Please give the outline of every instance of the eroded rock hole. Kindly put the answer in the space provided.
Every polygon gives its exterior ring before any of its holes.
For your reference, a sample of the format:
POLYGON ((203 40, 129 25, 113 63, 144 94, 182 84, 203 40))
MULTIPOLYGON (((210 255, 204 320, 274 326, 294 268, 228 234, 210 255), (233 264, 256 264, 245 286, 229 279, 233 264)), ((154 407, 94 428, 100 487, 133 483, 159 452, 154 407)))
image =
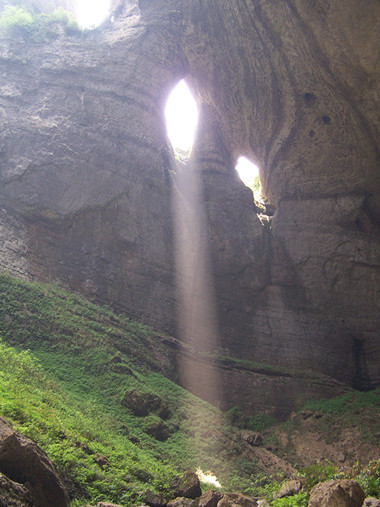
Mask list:
POLYGON ((262 193, 261 179, 260 178, 259 167, 244 156, 239 157, 235 168, 238 173, 240 178, 245 185, 252 190, 253 194, 256 212, 261 222, 265 226, 270 226, 272 217, 275 211, 274 207, 270 204, 262 193))
POLYGON ((180 158, 189 159, 193 145, 198 122, 198 106, 185 80, 181 80, 173 90, 168 98, 165 110, 165 116, 168 136, 176 156, 180 158))
POLYGON ((86 29, 93 29, 99 26, 106 18, 110 16, 110 0, 98 0, 95 2, 92 0, 77 0, 74 4, 74 9, 75 17, 77 21, 81 28, 86 29))

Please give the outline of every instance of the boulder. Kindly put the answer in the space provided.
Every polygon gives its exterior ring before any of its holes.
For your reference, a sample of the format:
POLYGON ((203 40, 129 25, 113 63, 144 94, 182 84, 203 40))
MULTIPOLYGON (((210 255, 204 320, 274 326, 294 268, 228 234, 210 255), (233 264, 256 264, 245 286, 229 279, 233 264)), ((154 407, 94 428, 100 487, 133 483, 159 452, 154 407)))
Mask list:
POLYGON ((223 494, 217 491, 213 490, 209 490, 202 495, 199 500, 199 507, 216 507, 219 501, 222 498, 223 494))
POLYGON ((316 485, 311 491, 308 507, 362 507, 365 495, 359 484, 355 481, 347 479, 341 480, 330 480, 316 485))
POLYGON ((34 505, 31 495, 27 487, 12 481, 4 475, 0 473, 0 507, 33 507, 34 505))
POLYGON ((167 499, 161 494, 159 494, 155 493, 148 489, 143 494, 143 500, 148 506, 153 507, 163 507, 167 505, 167 499))
POLYGON ((296 494, 300 492, 302 488, 302 482, 299 480, 291 480, 282 485, 282 486, 275 496, 276 499, 282 498, 287 496, 291 496, 296 494))
POLYGON ((245 507, 257 507, 257 500, 247 496, 237 493, 227 493, 223 495, 222 499, 218 502, 217 507, 230 507, 234 506, 245 507))
POLYGON ((168 502, 167 507, 198 507, 198 500, 184 497, 178 497, 168 502))
POLYGON ((22 484, 29 489, 35 507, 69 507, 70 502, 64 485, 55 466, 41 449, 31 440, 15 432, 4 419, 0 418, 0 472, 7 476, 10 480, 22 484))
POLYGON ((380 507, 380 500, 377 499, 373 497, 368 497, 364 500, 363 505, 363 507, 380 507))
POLYGON ((177 478, 173 479, 170 483, 170 489, 172 490, 175 497, 184 497, 194 499, 198 497, 201 497, 202 493, 199 478, 195 473, 191 471, 187 471, 182 478, 177 478))
MULTIPOLYGON (((154 419, 148 423, 145 427, 144 431, 151 436, 160 441, 165 441, 169 438, 171 431, 169 427, 165 422, 160 419, 154 419)), ((183 495, 177 495, 180 496, 185 496, 183 495)))
POLYGON ((261 434, 257 432, 250 431, 246 431, 242 433, 242 437, 245 442, 252 446, 261 446, 263 442, 263 438, 261 434))
POLYGON ((133 414, 137 416, 146 416, 152 413, 156 413, 165 420, 170 416, 170 410, 167 404, 158 396, 152 393, 142 392, 136 390, 127 390, 121 403, 129 409, 130 409, 133 414))
POLYGON ((107 502, 98 502, 97 505, 97 507, 123 507, 121 506, 120 505, 107 502))

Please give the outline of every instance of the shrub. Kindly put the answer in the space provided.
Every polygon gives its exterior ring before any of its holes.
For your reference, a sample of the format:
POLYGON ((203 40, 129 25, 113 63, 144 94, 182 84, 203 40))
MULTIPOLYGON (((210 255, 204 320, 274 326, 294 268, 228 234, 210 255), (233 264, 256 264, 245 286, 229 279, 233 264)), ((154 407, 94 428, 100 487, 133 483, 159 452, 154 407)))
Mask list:
POLYGON ((73 16, 62 9, 58 9, 48 14, 39 14, 33 15, 22 7, 12 6, 5 6, 3 10, 0 14, 0 28, 11 34, 17 34, 22 36, 25 40, 29 39, 35 42, 45 42, 57 38, 61 32, 71 35, 80 35, 81 31, 73 16))

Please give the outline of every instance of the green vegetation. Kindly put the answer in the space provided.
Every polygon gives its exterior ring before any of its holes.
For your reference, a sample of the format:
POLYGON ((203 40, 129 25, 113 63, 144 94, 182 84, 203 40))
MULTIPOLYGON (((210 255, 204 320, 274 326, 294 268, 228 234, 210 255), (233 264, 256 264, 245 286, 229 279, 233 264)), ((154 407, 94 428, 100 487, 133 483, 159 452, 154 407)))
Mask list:
POLYGON ((58 9, 50 13, 42 14, 33 14, 24 8, 16 6, 6 5, 0 13, 0 30, 11 35, 20 35, 26 40, 30 40, 34 42, 44 42, 52 40, 58 37, 60 33, 64 33, 68 35, 80 35, 81 31, 73 16, 62 9, 58 9))
MULTIPOLYGON (((319 464, 299 469, 307 490, 290 498, 273 500, 273 495, 280 488, 279 477, 273 478, 260 473, 257 461, 244 456, 236 428, 245 428, 264 432, 265 439, 275 438, 272 428, 273 418, 260 414, 248 418, 238 406, 223 415, 219 410, 189 393, 164 376, 175 377, 175 340, 135 321, 92 303, 85 298, 55 286, 26 282, 0 273, 0 414, 8 419, 17 430, 36 441, 58 466, 69 487, 73 507, 85 502, 110 501, 124 505, 140 502, 146 489, 165 493, 171 478, 187 469, 211 470, 226 489, 267 498, 273 507, 292 506, 306 506, 309 491, 317 482, 331 478, 355 477, 369 495, 380 496, 380 461, 374 461, 365 466, 358 464, 344 473, 327 464, 319 464)), ((355 420, 355 413, 379 406, 379 389, 368 393, 352 392, 336 399, 310 402, 306 407, 326 414, 312 423, 318 426, 327 425, 329 434, 338 414, 339 420, 355 420)))
POLYGON ((223 426, 221 413, 215 408, 192 395, 159 373, 163 369, 169 374, 175 362, 174 354, 163 342, 168 339, 147 327, 57 287, 27 282, 0 274, 0 335, 3 340, 0 350, 0 375, 3 380, 0 392, 0 413, 10 420, 16 429, 37 442, 55 462, 71 487, 70 496, 93 502, 106 500, 127 505, 140 500, 144 490, 165 491, 171 476, 190 468, 214 471, 223 486, 230 488, 232 483, 242 491, 250 482, 250 476, 254 471, 253 464, 245 472, 241 467, 239 450, 232 439, 233 430, 223 426), (137 392, 138 396, 161 400, 147 416, 136 415, 124 400, 125 392, 137 392), (105 457, 106 463, 100 466, 95 459, 96 455, 105 457))
POLYGON ((363 392, 353 391, 339 397, 329 399, 313 401, 308 402, 305 406, 305 409, 317 410, 329 414, 341 415, 354 412, 362 408, 370 406, 380 406, 380 387, 371 391, 363 392))

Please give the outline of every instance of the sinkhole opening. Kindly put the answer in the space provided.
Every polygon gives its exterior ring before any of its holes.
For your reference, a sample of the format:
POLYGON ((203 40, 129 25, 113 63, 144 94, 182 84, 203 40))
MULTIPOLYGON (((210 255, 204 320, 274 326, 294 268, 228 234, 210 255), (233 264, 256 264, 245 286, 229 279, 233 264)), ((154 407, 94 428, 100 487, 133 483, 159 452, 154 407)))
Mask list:
POLYGON ((78 24, 81 28, 89 30, 94 29, 101 25, 106 18, 110 16, 110 7, 111 1, 109 0, 74 0, 74 7, 75 17, 78 24))
POLYGON ((245 185, 252 190, 253 193, 255 210, 263 226, 267 227, 271 227, 271 221, 275 211, 275 208, 268 201, 262 193, 262 189, 260 175, 258 166, 243 156, 239 157, 235 168, 240 178, 245 185))
POLYGON ((185 80, 181 80, 172 91, 167 101, 165 109, 165 117, 168 137, 175 153, 176 157, 187 159, 190 157, 191 152, 194 142, 198 121, 198 106, 185 80))
POLYGON ((245 185, 252 190, 253 194, 256 201, 260 201, 262 199, 261 190, 261 181, 259 171, 259 167, 245 157, 242 156, 238 158, 237 164, 235 168, 240 178, 245 185))

